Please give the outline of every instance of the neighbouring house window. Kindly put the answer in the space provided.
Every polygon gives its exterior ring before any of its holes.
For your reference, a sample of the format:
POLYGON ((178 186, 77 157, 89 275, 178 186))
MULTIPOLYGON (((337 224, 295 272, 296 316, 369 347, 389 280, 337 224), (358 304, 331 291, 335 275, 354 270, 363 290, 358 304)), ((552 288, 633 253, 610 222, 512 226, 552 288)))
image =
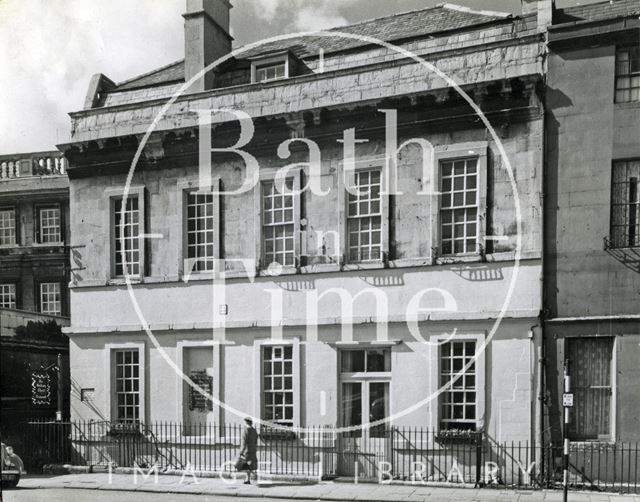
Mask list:
POLYGON ((264 65, 256 66, 255 71, 255 82, 266 82, 286 78, 287 74, 286 62, 279 62, 279 63, 264 65))
POLYGON ((468 159, 449 160, 441 162, 441 210, 440 214, 441 226, 441 249, 442 255, 478 253, 478 217, 479 211, 478 188, 478 158, 472 158, 468 159))
POLYGON ((619 103, 628 102, 640 101, 640 45, 635 46, 619 48, 616 53, 616 87, 615 102, 619 103))
POLYGON ((440 387, 446 387, 440 396, 440 430, 454 429, 475 430, 477 421, 477 382, 475 352, 476 354, 476 341, 472 340, 446 342, 440 346, 440 387))
MULTIPOLYGON (((293 193, 281 193, 278 189, 277 183, 273 181, 264 181, 262 185, 262 214, 263 236, 263 258, 265 268, 274 262, 283 266, 292 267, 296 266, 295 245, 295 226, 294 197, 293 193)), ((290 192, 293 188, 293 179, 286 179, 286 187, 290 192)))
POLYGON ((140 370, 139 353, 138 349, 114 350, 115 378, 115 421, 122 423, 137 423, 140 419, 140 370))
POLYGON ((38 208, 38 227, 37 242, 42 244, 51 243, 59 243, 62 241, 61 228, 61 212, 59 207, 55 206, 43 207, 38 208))
POLYGON ((213 194, 207 193, 189 193, 187 196, 187 258, 194 261, 192 270, 200 272, 203 271, 212 271, 214 268, 214 260, 215 256, 214 249, 214 198, 213 194))
POLYGON ((611 419, 613 338, 608 337, 567 338, 567 355, 571 385, 571 391, 574 396, 574 405, 572 410, 569 431, 571 438, 583 440, 592 439, 611 439, 611 419))
POLYGON ((347 222, 349 247, 348 256, 350 262, 359 262, 378 261, 382 260, 382 210, 381 187, 381 169, 357 171, 354 175, 353 193, 348 193, 348 205, 347 222))
POLYGON ((4 283, 6 284, 0 284, 0 307, 5 308, 9 308, 16 309, 16 285, 14 284, 4 283))
POLYGON ((611 216, 611 225, 610 246, 616 248, 623 248, 640 246, 640 159, 631 161, 619 161, 614 163, 612 185, 611 216))
POLYGON ((390 409, 391 351, 385 347, 378 349, 369 349, 343 350, 340 354, 340 374, 341 388, 340 413, 342 426, 355 428, 348 435, 355 437, 361 437, 364 433, 370 437, 384 437, 388 428, 384 420, 388 418, 390 409))
POLYGON ((282 346, 266 346, 262 348, 263 378, 262 388, 263 398, 263 419, 277 424, 290 426, 294 425, 294 397, 293 374, 293 347, 289 345, 282 346))
POLYGON ((0 210, 0 245, 16 245, 16 213, 14 208, 4 208, 0 210))
POLYGON ((40 283, 40 311, 45 314, 56 315, 61 315, 61 288, 59 282, 54 282, 50 283, 40 283))
POLYGON ((113 216, 114 220, 113 239, 114 237, 114 250, 115 276, 120 277, 127 275, 137 276, 141 274, 141 252, 140 239, 141 229, 139 201, 137 196, 131 196, 127 198, 126 207, 122 214, 123 201, 122 197, 114 200, 114 212, 113 216), (121 238, 121 227, 124 231, 124 234, 121 238), (124 260, 126 256, 126 267, 124 260))

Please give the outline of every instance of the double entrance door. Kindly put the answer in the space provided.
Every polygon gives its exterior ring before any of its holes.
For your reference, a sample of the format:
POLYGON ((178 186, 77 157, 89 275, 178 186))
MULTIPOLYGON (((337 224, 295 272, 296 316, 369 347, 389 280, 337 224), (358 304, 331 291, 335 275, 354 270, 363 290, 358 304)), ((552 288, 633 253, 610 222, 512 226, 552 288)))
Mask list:
POLYGON ((373 350, 355 350, 343 351, 341 355, 340 398, 340 419, 341 431, 338 436, 338 475, 366 479, 378 478, 379 469, 387 470, 386 464, 390 459, 392 438, 389 425, 386 420, 390 414, 390 356, 388 348, 373 350))

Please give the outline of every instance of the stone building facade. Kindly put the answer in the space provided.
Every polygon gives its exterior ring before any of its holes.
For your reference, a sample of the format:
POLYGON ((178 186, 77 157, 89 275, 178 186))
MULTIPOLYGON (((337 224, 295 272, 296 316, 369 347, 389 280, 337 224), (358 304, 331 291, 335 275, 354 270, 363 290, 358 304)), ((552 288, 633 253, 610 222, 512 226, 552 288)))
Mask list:
POLYGON ((448 4, 344 27, 323 36, 280 40, 236 51, 204 80, 184 82, 230 49, 228 4, 223 0, 189 2, 185 18, 186 60, 117 85, 102 74, 93 78, 84 110, 72 113, 72 143, 60 146, 69 160, 72 244, 84 269, 72 278, 70 344, 72 377, 82 389, 72 401, 73 418, 121 421, 237 422, 246 415, 284 426, 365 426, 390 417, 393 424, 439 429, 483 430, 501 440, 530 440, 536 419, 538 327, 542 301, 543 80, 547 2, 530 2, 522 17, 468 9, 448 4), (211 113, 211 127, 198 123, 203 110, 231 109, 249 114, 255 131, 243 157, 229 150, 247 126, 231 113, 211 113), (403 53, 361 37, 376 37, 425 58, 426 66, 403 53), (319 147, 320 173, 310 168, 310 140, 319 147), (213 396, 213 403, 199 398, 182 374, 213 396), (254 180, 245 159, 250 155, 260 166, 254 180), (480 114, 457 92, 455 83, 477 104, 480 114), (290 192, 316 182, 322 191, 290 192), (168 99, 184 86, 189 88, 164 109, 168 99), (211 40, 218 44, 212 54, 205 49, 211 40), (348 162, 350 144, 356 161, 348 162), (396 142, 386 133, 397 130, 396 142))
POLYGON ((0 155, 0 308, 24 310, 55 316, 69 316, 67 288, 69 277, 69 257, 66 246, 69 242, 69 183, 66 173, 66 162, 59 151, 22 154, 0 155))
POLYGON ((549 51, 547 101, 547 167, 545 183, 545 321, 550 440, 558 441, 561 436, 562 393, 564 362, 568 360, 575 405, 571 412, 570 438, 579 441, 604 440, 610 442, 633 442, 639 440, 640 428, 639 369, 640 345, 640 204, 638 196, 640 173, 640 7, 637 2, 621 0, 558 10, 549 33, 549 51))

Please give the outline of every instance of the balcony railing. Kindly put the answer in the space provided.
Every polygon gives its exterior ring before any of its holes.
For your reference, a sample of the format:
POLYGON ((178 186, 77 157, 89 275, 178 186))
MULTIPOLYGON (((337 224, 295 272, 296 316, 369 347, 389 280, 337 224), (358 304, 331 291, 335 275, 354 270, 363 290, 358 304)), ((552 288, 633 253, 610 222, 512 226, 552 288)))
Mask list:
POLYGON ((45 176, 66 175, 67 167, 67 161, 60 152, 56 151, 25 154, 5 155, 0 155, 0 180, 24 178, 38 176, 45 176))

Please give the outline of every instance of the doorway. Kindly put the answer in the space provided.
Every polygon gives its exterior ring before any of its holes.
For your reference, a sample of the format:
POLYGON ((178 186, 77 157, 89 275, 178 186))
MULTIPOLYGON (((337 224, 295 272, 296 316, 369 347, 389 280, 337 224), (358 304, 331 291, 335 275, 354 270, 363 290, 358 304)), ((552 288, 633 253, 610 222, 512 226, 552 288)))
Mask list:
POLYGON ((391 454, 391 436, 389 424, 385 420, 390 414, 390 394, 391 364, 390 349, 386 348, 374 349, 352 349, 340 351, 340 427, 349 429, 338 434, 338 473, 343 476, 371 479, 377 478, 382 462, 388 462, 391 454))

